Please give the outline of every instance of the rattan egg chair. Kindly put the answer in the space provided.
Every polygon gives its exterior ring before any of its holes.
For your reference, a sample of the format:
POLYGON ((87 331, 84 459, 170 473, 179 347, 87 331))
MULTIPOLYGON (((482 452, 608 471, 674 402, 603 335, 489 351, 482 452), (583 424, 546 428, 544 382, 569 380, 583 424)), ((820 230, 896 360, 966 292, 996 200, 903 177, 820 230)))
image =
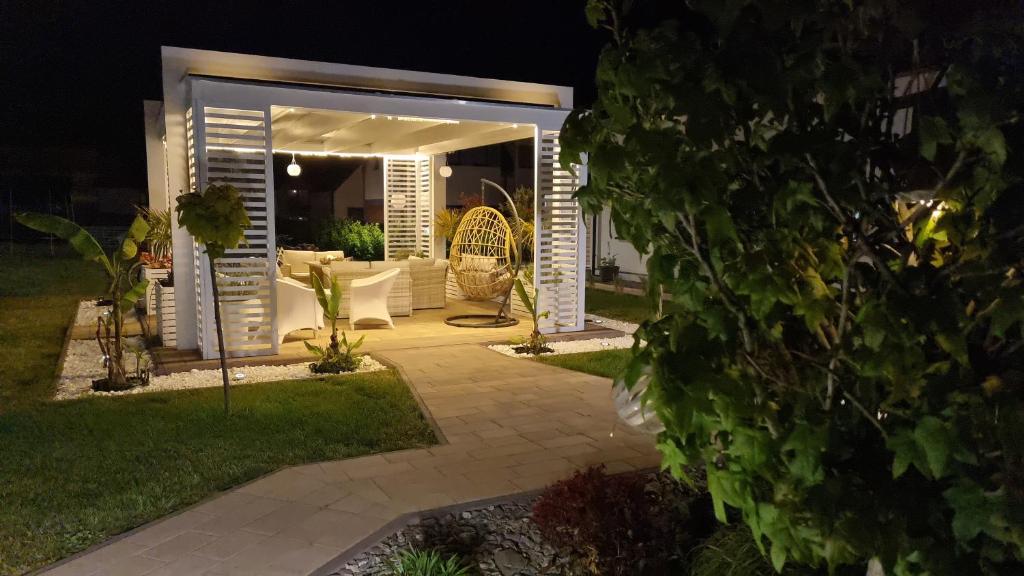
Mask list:
POLYGON ((496 327, 516 325, 518 320, 504 313, 520 266, 520 253, 512 229, 505 217, 496 209, 484 205, 472 209, 463 216, 452 241, 449 258, 449 265, 458 286, 468 300, 485 301, 502 298, 498 311, 493 316, 477 314, 454 316, 444 320, 449 325, 464 327, 496 327))
POLYGON ((493 208, 481 206, 471 209, 462 219, 453 239, 450 256, 450 265, 454 273, 455 280, 467 299, 478 301, 490 300, 503 295, 512 287, 516 248, 511 228, 502 214, 493 208))

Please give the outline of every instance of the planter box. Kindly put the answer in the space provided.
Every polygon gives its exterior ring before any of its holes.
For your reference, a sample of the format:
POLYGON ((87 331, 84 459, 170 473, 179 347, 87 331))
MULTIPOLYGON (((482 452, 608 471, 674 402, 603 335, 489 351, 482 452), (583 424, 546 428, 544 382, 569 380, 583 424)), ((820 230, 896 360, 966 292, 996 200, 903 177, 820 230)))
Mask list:
POLYGON ((170 269, 148 268, 142 268, 143 273, 143 277, 149 281, 146 291, 145 300, 145 308, 147 316, 153 316, 156 312, 156 306, 157 302, 156 295, 156 291, 157 281, 161 279, 167 278, 171 270, 170 269))
POLYGON ((157 333, 160 337, 164 346, 169 347, 176 347, 176 322, 174 292, 174 287, 166 287, 159 284, 155 284, 155 298, 156 308, 155 312, 157 320, 157 333))

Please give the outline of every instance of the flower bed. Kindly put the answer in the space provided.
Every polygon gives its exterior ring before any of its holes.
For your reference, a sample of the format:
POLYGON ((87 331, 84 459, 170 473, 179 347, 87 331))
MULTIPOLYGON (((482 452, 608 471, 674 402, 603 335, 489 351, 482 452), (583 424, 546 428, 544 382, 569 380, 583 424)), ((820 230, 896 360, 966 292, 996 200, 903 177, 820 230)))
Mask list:
MULTIPOLYGON (((102 396, 113 396, 172 390, 180 390, 222 386, 222 377, 219 369, 194 370, 162 376, 152 376, 149 385, 116 392, 96 392, 91 389, 92 381, 106 376, 98 343, 92 338, 70 340, 61 369, 55 399, 64 400, 93 395, 102 396)), ((265 365, 239 367, 229 370, 233 385, 285 380, 306 379, 314 376, 306 363, 273 366, 265 365)), ((95 301, 81 301, 76 318, 75 326, 95 326, 96 319, 110 308, 96 305, 95 301)), ((383 370, 387 367, 368 355, 363 355, 361 365, 354 373, 363 373, 383 370)), ((125 339, 131 348, 143 349, 144 343, 140 337, 130 337, 125 339)), ((133 371, 135 364, 135 356, 126 349, 125 358, 126 369, 133 371)), ((152 367, 152 357, 146 351, 143 355, 143 362, 152 367)))
MULTIPOLYGON (((544 356, 588 352, 612 349, 626 349, 632 347, 634 340, 633 333, 639 328, 637 324, 607 318, 589 314, 586 317, 587 321, 615 330, 623 332, 624 336, 605 338, 596 338, 579 340, 557 341, 549 341, 545 344, 552 351, 540 353, 544 356)), ((497 344, 489 346, 489 348, 505 355, 515 357, 522 357, 531 355, 517 352, 518 344, 497 344)))
MULTIPOLYGON (((382 576, 390 574, 390 564, 400 553, 411 550, 437 550, 444 555, 455 554, 471 568, 469 573, 484 576, 512 576, 577 574, 581 558, 571 550, 559 549, 545 538, 542 527, 534 521, 536 503, 544 498, 543 494, 514 498, 506 502, 460 511, 445 511, 435 514, 428 513, 420 520, 397 531, 371 548, 352 558, 333 572, 331 576, 382 576)), ((678 531, 678 536, 670 534, 663 541, 677 541, 689 547, 716 527, 710 515, 710 504, 700 495, 685 488, 664 474, 644 473, 639 476, 604 477, 613 482, 617 478, 636 481, 651 515, 661 518, 678 531), (701 514, 691 514, 698 509, 701 514)), ((682 562, 685 549, 673 550, 651 550, 652 554, 664 554, 665 561, 682 562)), ((577 525, 583 518, 569 515, 563 518, 577 525)), ((548 524, 560 521, 547 512, 548 524)), ((602 530, 611 530, 611 526, 598 526, 602 530)), ((646 574, 641 569, 634 574, 646 574)), ((611 507, 621 503, 607 503, 611 507)), ((618 527, 629 530, 632 526, 618 527)))
MULTIPOLYGON (((95 340, 72 340, 69 345, 55 398, 59 400, 70 399, 88 395, 113 396, 172 390, 180 390, 222 386, 222 377, 219 369, 194 370, 161 376, 152 376, 149 385, 118 392, 96 392, 91 390, 92 380, 104 377, 106 372, 102 365, 100 350, 95 340)), ((281 380, 306 379, 314 376, 309 370, 309 363, 273 366, 265 365, 239 367, 230 369, 232 385, 238 385, 281 380)), ((372 372, 387 369, 384 365, 368 355, 364 355, 361 365, 354 373, 372 372)), ((134 357, 129 355, 125 361, 130 369, 134 367, 134 357)), ((141 345, 141 339, 128 339, 135 340, 137 345, 141 345)))

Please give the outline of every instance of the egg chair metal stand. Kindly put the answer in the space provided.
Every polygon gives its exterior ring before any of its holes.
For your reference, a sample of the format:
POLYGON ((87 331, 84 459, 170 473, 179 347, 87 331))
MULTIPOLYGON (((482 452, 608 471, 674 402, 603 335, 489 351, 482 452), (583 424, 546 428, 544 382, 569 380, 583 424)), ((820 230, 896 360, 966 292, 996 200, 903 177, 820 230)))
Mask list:
MULTIPOLYGON (((503 215, 495 209, 487 206, 480 206, 472 209, 463 216, 453 239, 449 261, 457 284, 468 299, 482 301, 490 300, 501 297, 501 302, 496 314, 468 314, 452 316, 444 320, 450 326, 473 328, 495 328, 515 326, 520 321, 507 313, 515 280, 519 275, 522 264, 520 250, 513 230, 503 215)), ((487 186, 493 187, 502 193, 511 208, 517 226, 520 221, 519 216, 511 197, 501 186, 487 179, 481 178, 481 197, 483 198, 487 186)))

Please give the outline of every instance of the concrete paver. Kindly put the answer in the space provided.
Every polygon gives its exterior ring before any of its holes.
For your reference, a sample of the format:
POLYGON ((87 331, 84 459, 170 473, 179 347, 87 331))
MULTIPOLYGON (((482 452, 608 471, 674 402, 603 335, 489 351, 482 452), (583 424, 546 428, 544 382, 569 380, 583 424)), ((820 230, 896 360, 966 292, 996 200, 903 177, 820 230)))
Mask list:
POLYGON ((309 574, 365 540, 402 514, 539 489, 590 465, 605 464, 611 474, 654 466, 660 461, 651 438, 618 425, 608 380, 521 359, 509 358, 473 344, 390 350, 377 354, 400 367, 447 442, 431 448, 311 464, 281 470, 143 528, 45 572, 49 576, 161 576, 165 574, 298 576, 309 574))

